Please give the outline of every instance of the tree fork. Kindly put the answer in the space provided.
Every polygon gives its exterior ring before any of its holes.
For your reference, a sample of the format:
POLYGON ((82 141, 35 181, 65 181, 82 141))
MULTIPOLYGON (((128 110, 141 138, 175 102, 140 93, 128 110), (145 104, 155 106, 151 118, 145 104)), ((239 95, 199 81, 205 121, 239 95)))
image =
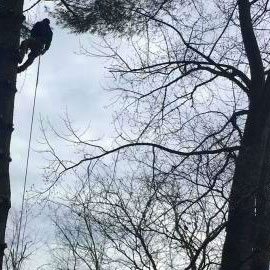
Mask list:
POLYGON ((18 62, 17 55, 20 39, 20 33, 21 25, 24 19, 23 12, 23 0, 1 0, 0 7, 0 270, 2 270, 4 251, 6 247, 5 240, 5 233, 8 214, 11 204, 10 182, 9 171, 9 164, 11 160, 10 155, 10 146, 11 136, 13 129, 13 122, 14 102, 16 90, 17 66, 18 62))

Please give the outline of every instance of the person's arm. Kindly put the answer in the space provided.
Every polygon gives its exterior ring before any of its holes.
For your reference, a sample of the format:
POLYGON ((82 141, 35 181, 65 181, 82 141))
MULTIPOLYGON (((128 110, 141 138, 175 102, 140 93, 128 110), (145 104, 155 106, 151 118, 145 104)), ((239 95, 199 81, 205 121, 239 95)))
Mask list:
POLYGON ((42 49, 42 54, 43 54, 50 48, 52 40, 53 33, 51 32, 50 31, 50 35, 47 40, 45 44, 45 46, 43 50, 42 49))
POLYGON ((40 23, 39 22, 35 24, 34 25, 30 32, 31 33, 31 37, 35 37, 39 35, 38 34, 40 31, 40 23))

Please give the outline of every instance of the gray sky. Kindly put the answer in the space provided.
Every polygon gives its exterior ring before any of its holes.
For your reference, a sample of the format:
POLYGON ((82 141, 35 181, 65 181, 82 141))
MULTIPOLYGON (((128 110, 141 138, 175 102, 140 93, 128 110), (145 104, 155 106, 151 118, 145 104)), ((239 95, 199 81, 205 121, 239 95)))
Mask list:
MULTIPOLYGON (((111 128, 111 112, 104 107, 110 103, 110 99, 109 94, 101 88, 109 83, 108 74, 104 67, 107 64, 100 58, 87 57, 78 53, 80 49, 80 44, 88 45, 88 39, 91 43, 92 36, 83 37, 68 33, 68 31, 57 26, 52 22, 54 36, 50 50, 42 57, 37 100, 31 156, 30 159, 29 176, 27 184, 28 190, 33 183, 36 186, 42 185, 42 168, 44 165, 44 157, 36 151, 41 149, 40 141, 41 137, 39 118, 49 119, 54 126, 59 126, 61 119, 67 111, 74 124, 78 127, 84 127, 90 122, 93 136, 106 136, 111 128)), ((21 201, 29 133, 34 91, 37 69, 37 59, 34 64, 25 72, 18 77, 18 92, 16 96, 16 102, 14 116, 14 124, 15 130, 12 137, 11 154, 12 157, 11 170, 12 205, 17 208, 21 201)), ((28 17, 33 23, 44 18, 44 9, 41 4, 28 17)), ((46 228, 48 223, 45 217, 41 216, 38 233, 42 233, 46 228)), ((34 1, 27 1, 25 7, 29 6, 34 1)), ((38 263, 36 258, 33 266, 38 263)))
MULTIPOLYGON (((41 146, 38 142, 41 136, 39 121, 40 116, 51 121, 54 125, 58 125, 65 113, 67 112, 76 126, 84 127, 87 123, 91 122, 91 130, 96 136, 105 134, 111 121, 111 114, 109 110, 104 107, 110 103, 110 98, 108 92, 102 89, 110 80, 106 78, 105 61, 99 58, 88 57, 79 54, 81 44, 87 45, 87 39, 70 33, 66 30, 52 24, 54 29, 54 35, 52 44, 50 49, 41 59, 41 65, 35 119, 35 126, 32 146, 33 150, 38 150, 41 146)), ((20 176, 23 172, 27 149, 27 142, 29 134, 31 115, 37 68, 37 59, 32 66, 24 73, 18 76, 18 92, 16 96, 16 101, 14 117, 14 123, 15 129, 12 139, 12 157, 13 161, 11 165, 13 196, 13 200, 16 200, 22 181, 20 176)), ((41 155, 32 150, 31 157, 31 164, 30 173, 36 173, 39 166, 41 155)), ((89 35, 88 40, 92 41, 89 35)), ((39 19, 45 17, 41 15, 39 19)))

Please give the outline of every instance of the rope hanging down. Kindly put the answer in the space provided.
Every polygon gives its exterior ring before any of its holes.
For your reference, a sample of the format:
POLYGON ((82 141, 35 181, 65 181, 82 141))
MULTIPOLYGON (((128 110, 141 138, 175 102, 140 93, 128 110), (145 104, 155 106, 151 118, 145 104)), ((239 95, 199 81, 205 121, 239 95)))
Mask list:
POLYGON ((27 155, 25 173, 24 177, 23 194, 22 199, 20 216, 19 221, 18 236, 16 246, 15 258, 17 258, 18 254, 19 245, 21 233, 22 226, 23 212, 24 212, 25 200, 26 188, 28 173, 29 164, 30 156, 30 151, 32 138, 34 119, 36 103, 37 91, 39 82, 40 66, 41 60, 41 56, 39 56, 38 62, 38 66, 36 80, 35 88, 33 105, 32 110, 31 122, 30 129, 28 145, 27 155))

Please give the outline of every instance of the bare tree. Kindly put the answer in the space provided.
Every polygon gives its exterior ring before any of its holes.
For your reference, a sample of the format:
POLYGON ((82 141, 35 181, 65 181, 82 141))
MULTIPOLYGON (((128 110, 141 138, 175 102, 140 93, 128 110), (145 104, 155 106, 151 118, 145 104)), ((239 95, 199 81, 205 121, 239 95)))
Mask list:
POLYGON ((23 217, 20 238, 18 237, 19 229, 19 222, 20 216, 19 212, 14 209, 13 208, 9 217, 6 236, 7 242, 7 249, 5 253, 4 259, 4 263, 3 267, 7 270, 20 270, 25 269, 25 267, 38 248, 37 242, 36 235, 33 231, 29 230, 31 228, 29 227, 31 216, 31 214, 28 210, 23 217))
POLYGON ((52 249, 52 264, 55 269, 79 269, 100 270, 104 269, 103 264, 105 265, 105 253, 106 241, 98 231, 96 226, 88 216, 85 211, 89 212, 84 208, 84 213, 78 212, 78 209, 60 207, 54 214, 53 223, 56 229, 56 244, 55 242, 52 249))
MULTIPOLYGON (((56 262, 71 266, 75 269, 84 269, 79 262, 81 257, 94 262, 93 256, 84 254, 92 252, 93 234, 97 236, 98 242, 103 239, 106 244, 102 252, 103 260, 100 264, 100 269, 193 269, 215 269, 220 262, 221 257, 222 241, 224 235, 223 230, 226 224, 226 211, 228 182, 226 180, 229 168, 233 169, 234 163, 228 158, 224 163, 223 159, 213 161, 215 165, 209 160, 207 165, 202 165, 203 159, 198 159, 196 165, 189 162, 181 164, 187 168, 185 172, 182 167, 173 166, 158 159, 162 156, 154 148, 150 151, 117 153, 115 162, 105 164, 101 161, 88 164, 87 168, 74 171, 74 177, 69 173, 69 185, 65 188, 61 183, 61 195, 57 200, 56 206, 58 217, 54 222, 57 228, 56 233, 60 241, 55 247, 57 254, 56 262), (130 170, 126 171, 123 168, 130 165, 130 170)), ((73 141, 69 136, 69 142, 73 141)), ((96 269, 89 267, 85 269, 96 269)))

